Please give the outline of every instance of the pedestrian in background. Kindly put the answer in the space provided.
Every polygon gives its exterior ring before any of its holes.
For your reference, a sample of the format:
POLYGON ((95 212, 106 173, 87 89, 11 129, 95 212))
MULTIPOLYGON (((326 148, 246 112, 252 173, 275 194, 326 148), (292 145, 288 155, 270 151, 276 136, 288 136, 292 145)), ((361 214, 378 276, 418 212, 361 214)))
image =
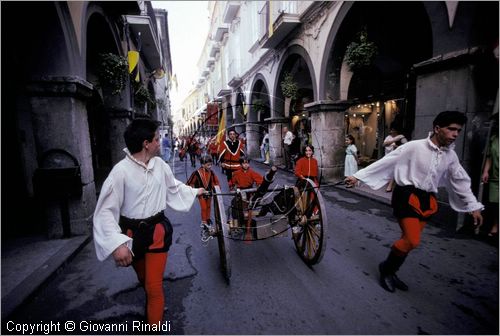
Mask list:
POLYGON ((117 266, 125 267, 132 265, 146 293, 146 314, 148 323, 155 324, 163 320, 164 306, 163 279, 169 248, 172 242, 173 228, 164 212, 167 205, 175 211, 188 212, 197 196, 206 191, 202 188, 192 188, 175 179, 170 167, 159 156, 160 142, 157 122, 149 119, 134 119, 124 132, 126 157, 114 166, 102 187, 94 214, 93 223, 93 236, 98 260, 102 261, 112 256, 117 266))
POLYGON ((260 145, 261 157, 262 161, 266 161, 265 147, 266 139, 270 138, 269 137, 268 133, 264 129, 264 137, 263 135, 261 146, 260 145))
POLYGON ((218 147, 215 136, 210 142, 208 148, 209 152, 213 162, 214 165, 215 163, 215 166, 218 166, 218 154, 217 156, 218 147))
POLYGON ((450 205, 455 211, 471 213, 475 225, 481 225, 483 220, 481 211, 484 207, 476 198, 471 190, 471 180, 467 173, 461 165, 454 149, 454 143, 467 121, 466 115, 457 111, 445 111, 438 114, 433 122, 433 130, 427 138, 408 142, 369 166, 346 178, 345 183, 352 185, 361 181, 373 189, 378 189, 384 186, 394 176, 396 184, 392 196, 391 204, 402 231, 402 237, 394 242, 386 260, 379 265, 381 287, 390 292, 394 292, 396 288, 405 291, 409 288, 396 274, 411 250, 415 249, 420 243, 421 234, 426 223, 439 210, 436 195, 439 186, 445 186, 448 192, 450 205))
POLYGON ((283 135, 284 157, 285 165, 285 169, 292 169, 293 165, 291 156, 291 152, 292 148, 291 148, 294 137, 293 133, 289 130, 287 126, 284 126, 282 130, 283 135))
MULTIPOLYGON (((481 182, 487 184, 488 184, 488 201, 487 206, 491 213, 493 218, 491 226, 488 233, 488 237, 498 237, 499 209, 499 159, 498 152, 499 148, 498 127, 498 120, 491 120, 494 124, 491 131, 492 135, 490 136, 488 150, 486 154, 486 160, 482 175, 481 182)), ((499 117, 497 113, 495 117, 499 117)))
POLYGON ((162 141, 162 156, 165 162, 167 162, 170 160, 171 152, 171 146, 169 138, 167 133, 165 133, 163 138, 162 141))
POLYGON ((270 164, 270 149, 269 138, 265 138, 267 139, 264 139, 264 145, 263 143, 264 149, 264 156, 265 160, 264 163, 266 164, 270 164))
MULTIPOLYGON (((384 140, 383 144, 385 152, 385 155, 387 155, 401 145, 407 142, 409 142, 408 141, 404 135, 400 133, 397 127, 393 125, 390 129, 389 134, 384 140)), ((387 186, 386 191, 387 192, 392 192, 392 191, 394 184, 394 179, 391 179, 387 186)))
MULTIPOLYGON (((358 152, 357 148, 355 144, 355 138, 350 134, 346 136, 345 141, 346 146, 345 155, 344 172, 344 176, 350 176, 358 171, 358 152)), ((349 188, 355 185, 345 185, 349 188)))

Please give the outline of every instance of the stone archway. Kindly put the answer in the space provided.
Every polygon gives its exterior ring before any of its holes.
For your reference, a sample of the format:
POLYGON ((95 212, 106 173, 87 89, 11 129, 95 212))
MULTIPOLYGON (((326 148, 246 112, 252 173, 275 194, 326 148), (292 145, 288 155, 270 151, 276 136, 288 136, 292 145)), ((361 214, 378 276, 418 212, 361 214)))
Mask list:
MULTIPOLYGON (((96 133, 101 133, 101 142, 94 144, 92 148, 93 156, 96 151, 102 157, 106 157, 106 165, 99 168, 104 174, 111 169, 112 166, 123 158, 123 153, 122 149, 126 147, 123 137, 123 133, 132 116, 130 88, 127 80, 125 89, 119 93, 114 93, 105 86, 99 83, 98 75, 99 65, 101 61, 100 54, 110 53, 119 56, 126 57, 120 47, 119 39, 110 22, 102 8, 95 4, 90 4, 86 9, 86 27, 83 38, 84 50, 86 57, 86 74, 88 81, 94 84, 95 90, 94 94, 100 96, 102 101, 103 107, 100 111, 94 110, 89 110, 89 119, 100 120, 100 125, 94 124, 97 129, 88 128, 91 136, 96 133), (110 143, 107 145, 103 143, 110 143)), ((101 181, 96 181, 98 185, 101 181)))
POLYGON ((271 101, 265 79, 260 73, 255 76, 250 93, 250 104, 247 128, 247 147, 248 155, 253 158, 261 158, 260 148, 264 135, 269 132, 268 127, 269 120, 271 116, 271 111, 270 107, 271 101))
POLYGON ((91 85, 82 78, 82 65, 71 15, 66 2, 43 2, 31 4, 27 7, 17 3, 2 4, 2 18, 6 26, 16 26, 19 13, 36 28, 31 30, 25 35, 21 32, 5 34, 4 43, 9 46, 3 51, 3 55, 8 62, 4 74, 9 82, 8 91, 1 90, 8 108, 4 109, 3 120, 4 129, 9 140, 9 146, 5 148, 4 155, 12 158, 12 163, 5 167, 7 175, 11 169, 19 172, 12 175, 18 186, 2 207, 6 210, 4 223, 16 223, 17 228, 13 228, 13 235, 24 234, 42 233, 49 238, 60 238, 63 234, 61 210, 58 201, 49 197, 34 184, 34 176, 39 168, 45 168, 39 159, 54 150, 65 152, 74 157, 80 166, 83 191, 81 195, 76 193, 68 199, 67 210, 71 215, 69 220, 70 234, 87 234, 89 230, 88 219, 95 203, 95 193, 92 181, 92 168, 87 156, 89 152, 85 103, 91 94, 91 85), (28 216, 21 217, 17 214, 12 214, 17 220, 10 221, 10 209, 18 209, 18 204, 23 204, 25 214, 37 214, 38 218, 34 220, 28 216), (17 206, 9 206, 10 200, 17 206))
POLYGON ((317 91, 313 68, 311 60, 306 50, 300 46, 294 45, 288 49, 282 57, 282 61, 278 69, 278 79, 275 83, 275 87, 274 108, 272 112, 271 121, 272 125, 269 132, 271 148, 275 148, 276 158, 270 157, 274 160, 281 163, 283 159, 282 144, 282 136, 281 131, 283 126, 287 126, 295 136, 294 142, 292 143, 291 150, 291 155, 299 155, 303 147, 313 139, 312 133, 311 121, 308 113, 305 109, 304 105, 313 101, 317 91), (291 100, 289 113, 285 109, 285 104, 288 104, 282 92, 281 83, 287 73, 291 74, 298 87, 298 94, 296 98, 291 100))

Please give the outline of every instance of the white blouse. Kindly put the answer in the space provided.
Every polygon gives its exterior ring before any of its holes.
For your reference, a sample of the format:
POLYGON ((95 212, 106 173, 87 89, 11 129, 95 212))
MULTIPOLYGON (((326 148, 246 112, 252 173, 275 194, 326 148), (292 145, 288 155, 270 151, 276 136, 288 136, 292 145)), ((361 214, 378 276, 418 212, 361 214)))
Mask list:
POLYGON ((122 233, 118 223, 120 215, 136 219, 142 219, 150 217, 165 209, 167 205, 177 211, 187 212, 191 208, 198 193, 198 188, 193 188, 175 179, 170 167, 159 157, 150 158, 147 166, 143 163, 138 161, 125 149, 127 156, 114 166, 104 183, 95 209, 93 221, 93 232, 97 258, 102 261, 106 259, 117 247, 124 243, 132 250, 132 239, 122 233))
POLYGON ((484 208, 471 191, 471 181, 466 171, 461 165, 455 152, 453 144, 448 147, 437 147, 429 138, 407 142, 404 146, 400 146, 386 156, 365 168, 358 171, 353 176, 373 189, 378 189, 384 186, 393 178, 397 184, 403 186, 412 185, 424 191, 438 193, 438 187, 445 187, 448 191, 450 206, 457 212, 469 212, 484 208))

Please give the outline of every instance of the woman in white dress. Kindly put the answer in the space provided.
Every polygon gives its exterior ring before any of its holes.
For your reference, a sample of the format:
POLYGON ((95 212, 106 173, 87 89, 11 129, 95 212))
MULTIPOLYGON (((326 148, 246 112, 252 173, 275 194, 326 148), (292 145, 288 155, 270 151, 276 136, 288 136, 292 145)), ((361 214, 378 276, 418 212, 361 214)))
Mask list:
MULTIPOLYGON (((357 156, 358 152, 357 148, 355 145, 355 141, 353 136, 351 135, 347 135, 345 140, 346 146, 347 144, 346 150, 344 176, 350 176, 357 172, 358 170, 357 156)), ((349 185, 345 187, 351 187, 354 185, 349 185)))

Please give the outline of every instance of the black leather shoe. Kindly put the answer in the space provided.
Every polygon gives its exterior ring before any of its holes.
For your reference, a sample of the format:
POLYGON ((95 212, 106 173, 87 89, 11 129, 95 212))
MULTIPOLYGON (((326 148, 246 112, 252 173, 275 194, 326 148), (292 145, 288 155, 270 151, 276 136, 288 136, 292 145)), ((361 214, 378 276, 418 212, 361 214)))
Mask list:
POLYGON ((395 292, 395 286, 394 275, 390 274, 387 274, 384 269, 384 262, 383 262, 379 264, 380 278, 380 285, 386 290, 390 292, 395 292))
POLYGON ((409 287, 401 280, 400 280, 396 274, 393 275, 393 280, 394 286, 398 289, 402 290, 403 291, 408 291, 409 287))

